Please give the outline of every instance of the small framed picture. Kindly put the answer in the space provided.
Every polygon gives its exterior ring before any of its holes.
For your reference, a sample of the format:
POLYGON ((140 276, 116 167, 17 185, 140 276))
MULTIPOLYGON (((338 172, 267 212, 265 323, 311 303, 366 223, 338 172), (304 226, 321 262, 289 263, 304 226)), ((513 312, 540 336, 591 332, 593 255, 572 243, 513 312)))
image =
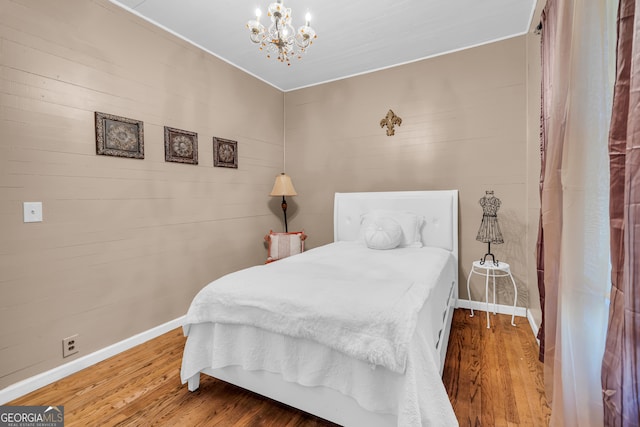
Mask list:
POLYGON ((213 137, 213 143, 214 165, 215 167, 238 168, 238 152, 237 141, 234 141, 221 138, 213 137))
POLYGON ((165 157, 165 161, 192 164, 198 164, 198 148, 197 133, 178 129, 164 126, 165 157))
POLYGON ((144 141, 143 122, 141 121, 99 112, 95 112, 96 150, 98 155, 102 155, 133 158, 144 159, 144 141))

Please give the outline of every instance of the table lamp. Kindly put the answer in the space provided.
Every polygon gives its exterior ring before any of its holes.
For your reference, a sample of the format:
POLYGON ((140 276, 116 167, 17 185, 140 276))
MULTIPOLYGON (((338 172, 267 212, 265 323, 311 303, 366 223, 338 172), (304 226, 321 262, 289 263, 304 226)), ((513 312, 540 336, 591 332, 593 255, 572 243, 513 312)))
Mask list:
POLYGON ((285 196, 296 196, 297 194, 294 188, 290 177, 283 172, 280 175, 276 176, 275 182, 272 190, 269 196, 282 196, 282 204, 281 204, 284 216, 285 232, 288 232, 287 217, 286 213, 287 209, 287 205, 286 201, 285 196))

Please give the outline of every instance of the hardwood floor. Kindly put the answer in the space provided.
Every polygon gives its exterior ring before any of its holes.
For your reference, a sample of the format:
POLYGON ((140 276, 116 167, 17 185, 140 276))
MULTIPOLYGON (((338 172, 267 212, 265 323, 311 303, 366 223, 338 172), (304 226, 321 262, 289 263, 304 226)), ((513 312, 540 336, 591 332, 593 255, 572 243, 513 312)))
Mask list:
MULTIPOLYGON (((184 341, 181 329, 177 329, 155 339, 13 401, 8 405, 65 405, 65 426, 221 426, 285 426, 326 427, 334 424, 203 375, 198 391, 191 393, 180 383, 179 372, 184 341)), ((516 328, 510 325, 511 317, 503 315, 491 316, 492 328, 487 330, 485 312, 480 312, 473 318, 469 318, 469 311, 457 309, 454 316, 443 380, 461 426, 547 426, 550 413, 544 394, 542 364, 537 361, 537 345, 526 319, 516 318, 516 328)))
POLYGON ((477 311, 473 318, 469 317, 470 311, 458 309, 454 315, 451 334, 443 376, 443 380, 461 427, 463 426, 549 426, 550 410, 545 396, 543 378, 543 364, 538 361, 538 346, 527 320, 521 317, 515 317, 516 327, 511 325, 511 316, 503 315, 491 315, 491 329, 486 329, 486 312, 477 311))

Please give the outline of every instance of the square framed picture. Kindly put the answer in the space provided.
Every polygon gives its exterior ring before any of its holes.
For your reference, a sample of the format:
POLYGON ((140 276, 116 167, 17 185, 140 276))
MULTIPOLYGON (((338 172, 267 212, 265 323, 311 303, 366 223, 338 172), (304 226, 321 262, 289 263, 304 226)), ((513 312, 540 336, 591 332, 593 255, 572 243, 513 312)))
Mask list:
POLYGON ((144 159, 144 141, 143 122, 141 121, 95 111, 96 149, 97 155, 102 155, 133 158, 144 159))
POLYGON ((197 133, 164 126, 165 157, 165 161, 192 164, 198 164, 198 146, 197 133))
POLYGON ((215 167, 238 168, 238 145, 237 141, 228 140, 223 138, 213 137, 214 168, 215 167))

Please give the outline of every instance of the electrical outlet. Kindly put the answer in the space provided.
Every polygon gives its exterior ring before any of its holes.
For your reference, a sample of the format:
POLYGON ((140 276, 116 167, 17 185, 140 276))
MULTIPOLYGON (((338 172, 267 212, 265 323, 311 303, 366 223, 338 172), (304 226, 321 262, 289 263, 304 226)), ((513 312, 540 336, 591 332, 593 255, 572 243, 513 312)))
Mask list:
POLYGON ((75 335, 62 339, 63 345, 63 357, 65 358, 79 352, 78 343, 78 339, 79 335, 75 333, 75 335))

